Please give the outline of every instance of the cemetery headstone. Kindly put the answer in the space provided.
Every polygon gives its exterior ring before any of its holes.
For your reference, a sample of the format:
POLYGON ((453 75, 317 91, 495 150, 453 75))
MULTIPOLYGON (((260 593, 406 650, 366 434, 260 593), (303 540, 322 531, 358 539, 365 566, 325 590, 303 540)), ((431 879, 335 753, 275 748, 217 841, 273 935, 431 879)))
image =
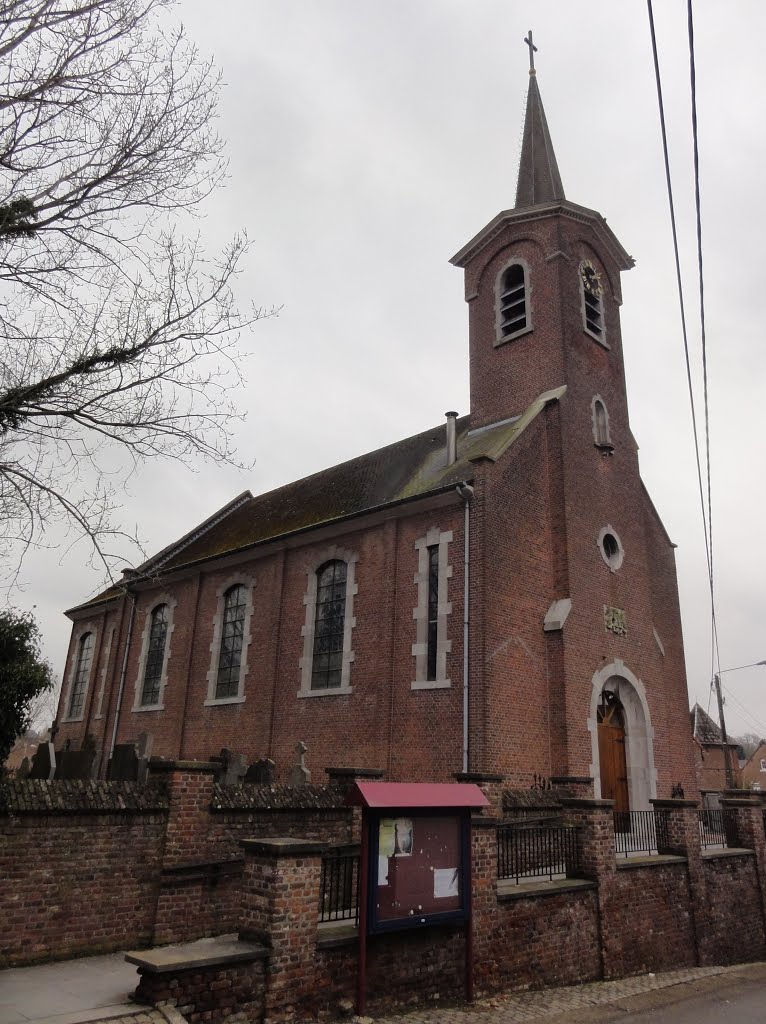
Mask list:
POLYGON ((299 741, 296 746, 296 752, 298 756, 298 762, 291 770, 288 777, 288 785, 293 786, 298 786, 310 783, 311 779, 311 771, 306 767, 305 760, 305 756, 308 749, 305 743, 299 741))

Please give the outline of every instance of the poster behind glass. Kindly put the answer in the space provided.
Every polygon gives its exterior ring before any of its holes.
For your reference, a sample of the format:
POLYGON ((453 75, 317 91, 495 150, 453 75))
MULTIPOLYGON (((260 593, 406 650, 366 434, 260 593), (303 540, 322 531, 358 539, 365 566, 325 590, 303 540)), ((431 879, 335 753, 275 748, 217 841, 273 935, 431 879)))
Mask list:
POLYGON ((377 823, 377 842, 372 846, 377 856, 377 874, 373 897, 373 925, 422 924, 435 915, 463 916, 464 904, 462 816, 454 814, 444 815, 403 814, 380 818, 377 823))

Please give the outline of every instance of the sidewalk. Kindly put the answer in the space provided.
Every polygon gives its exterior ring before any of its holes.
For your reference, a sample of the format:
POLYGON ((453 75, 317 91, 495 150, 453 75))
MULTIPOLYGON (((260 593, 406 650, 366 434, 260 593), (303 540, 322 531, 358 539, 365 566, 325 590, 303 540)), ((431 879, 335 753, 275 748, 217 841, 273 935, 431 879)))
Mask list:
POLYGON ((139 979, 135 967, 125 962, 123 952, 109 955, 92 957, 0 971, 0 1024, 72 1024, 133 1014, 145 1014, 147 1008, 133 1003, 131 997, 139 979))
MULTIPOLYGON (((752 979, 766 984, 766 963, 703 967, 656 974, 649 974, 613 981, 602 981, 576 986, 503 994, 487 999, 478 1000, 471 1006, 449 1008, 437 1006, 373 1018, 376 1024, 521 1024, 528 1021, 559 1021, 563 1024, 578 1021, 607 1021, 616 1019, 610 1009, 621 1018, 631 1011, 663 1003, 662 999, 651 998, 654 993, 671 995, 668 1000, 690 996, 701 990, 710 990, 727 985, 736 979, 752 979)), ((369 1019, 356 1017, 357 1022, 369 1019)))

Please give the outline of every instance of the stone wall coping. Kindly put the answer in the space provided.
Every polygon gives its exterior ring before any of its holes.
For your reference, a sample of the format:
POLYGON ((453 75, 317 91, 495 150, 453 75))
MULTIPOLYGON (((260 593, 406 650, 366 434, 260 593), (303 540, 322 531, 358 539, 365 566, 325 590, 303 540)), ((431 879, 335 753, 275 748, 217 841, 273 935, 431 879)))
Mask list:
POLYGON ((495 828, 504 823, 502 819, 495 817, 489 817, 476 814, 471 816, 471 826, 474 830, 482 828, 495 828))
POLYGON ((241 840, 240 844, 247 854, 258 856, 273 857, 284 857, 317 855, 324 854, 329 848, 330 843, 286 837, 265 839, 252 838, 241 840))
POLYGON ((561 807, 568 808, 597 809, 606 811, 614 809, 615 801, 611 800, 600 799, 579 797, 562 797, 560 799, 561 807))
POLYGON ((220 764, 215 762, 191 760, 168 760, 161 758, 151 758, 148 765, 148 770, 153 773, 166 773, 178 771, 185 772, 195 772, 208 773, 212 774, 220 770, 220 764))
POLYGON ((708 860, 726 858, 728 857, 755 856, 755 851, 747 848, 721 848, 711 849, 709 848, 701 851, 701 857, 708 860))
POLYGON ((687 799, 671 798, 653 798, 649 801, 655 808, 670 809, 699 808, 699 801, 687 799))
POLYGON ((570 784, 588 785, 593 783, 593 778, 589 776, 552 776, 550 779, 551 784, 555 786, 560 786, 570 784))
POLYGON ((538 880, 516 884, 513 880, 507 879, 498 880, 497 887, 497 899, 499 903, 509 902, 522 899, 533 899, 599 888, 597 882, 587 879, 564 878, 544 881, 538 880))
POLYGON ((642 855, 617 859, 616 864, 617 870, 624 870, 661 867, 671 864, 687 864, 687 856, 672 854, 647 855, 643 856, 642 855))
POLYGON ((242 942, 232 935, 226 935, 192 942, 161 947, 147 950, 127 952, 124 957, 126 962, 136 965, 141 973, 158 974, 171 973, 232 963, 253 962, 267 957, 269 950, 260 944, 242 942))
POLYGON ((356 767, 325 767, 325 772, 331 781, 335 782, 358 779, 368 779, 375 780, 382 779, 385 773, 383 769, 356 767))
POLYGON ((761 808, 761 801, 747 796, 740 796, 738 797, 723 797, 720 802, 722 807, 728 807, 733 808, 740 807, 761 808))
POLYGON ((454 772, 452 777, 461 783, 471 783, 475 784, 488 783, 501 783, 505 781, 506 776, 502 774, 477 772, 461 772, 454 772))

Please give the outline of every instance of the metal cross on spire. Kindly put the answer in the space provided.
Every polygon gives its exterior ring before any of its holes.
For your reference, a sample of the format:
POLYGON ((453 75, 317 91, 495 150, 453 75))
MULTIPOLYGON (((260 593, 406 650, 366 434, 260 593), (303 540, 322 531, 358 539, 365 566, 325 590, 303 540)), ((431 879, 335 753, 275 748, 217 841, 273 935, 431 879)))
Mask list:
POLYGON ((532 30, 529 30, 528 37, 524 37, 524 42, 529 48, 529 53, 530 65, 529 72, 531 76, 536 74, 534 63, 534 54, 538 49, 534 44, 532 30))

